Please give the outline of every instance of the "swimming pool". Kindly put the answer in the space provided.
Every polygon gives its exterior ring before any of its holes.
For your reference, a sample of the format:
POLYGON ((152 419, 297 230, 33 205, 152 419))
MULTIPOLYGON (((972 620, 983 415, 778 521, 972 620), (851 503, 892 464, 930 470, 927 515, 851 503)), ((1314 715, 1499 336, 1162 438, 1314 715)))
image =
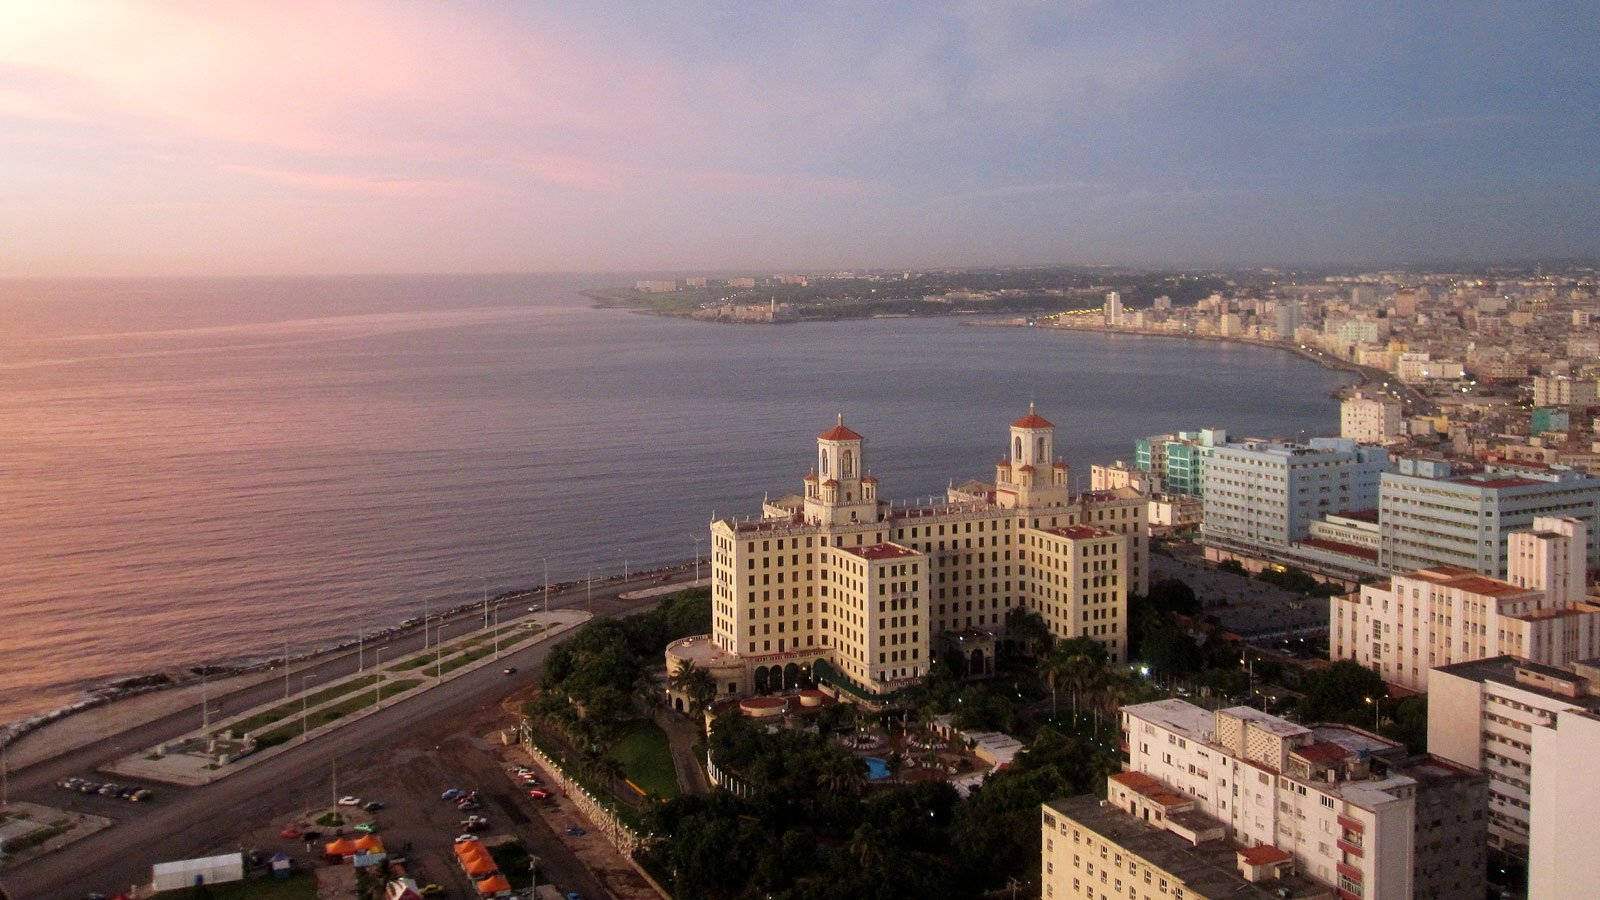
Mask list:
POLYGON ((866 757, 865 761, 868 767, 868 776, 869 780, 877 781, 889 777, 890 772, 886 762, 882 759, 877 757, 866 757))

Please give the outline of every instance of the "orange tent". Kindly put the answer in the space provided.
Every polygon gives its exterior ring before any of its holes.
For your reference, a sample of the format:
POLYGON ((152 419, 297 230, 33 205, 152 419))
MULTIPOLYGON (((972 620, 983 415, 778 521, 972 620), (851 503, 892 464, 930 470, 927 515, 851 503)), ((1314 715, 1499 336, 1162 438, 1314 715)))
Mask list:
POLYGON ((354 841, 355 848, 361 852, 372 853, 380 853, 384 852, 384 846, 381 840, 377 835, 367 834, 354 841))
POLYGON ((345 837, 341 837, 325 845, 325 851, 328 856, 344 857, 353 855, 360 850, 356 843, 345 837))
POLYGON ((464 868, 470 876, 477 877, 493 874, 497 871, 497 866, 487 853, 477 856, 463 857, 461 861, 464 868))
POLYGON ((511 890, 511 884, 499 874, 475 883, 479 894, 486 896, 501 892, 511 890))
POLYGON ((475 839, 474 840, 455 843, 453 846, 454 851, 458 857, 469 855, 474 852, 482 852, 482 843, 475 839))

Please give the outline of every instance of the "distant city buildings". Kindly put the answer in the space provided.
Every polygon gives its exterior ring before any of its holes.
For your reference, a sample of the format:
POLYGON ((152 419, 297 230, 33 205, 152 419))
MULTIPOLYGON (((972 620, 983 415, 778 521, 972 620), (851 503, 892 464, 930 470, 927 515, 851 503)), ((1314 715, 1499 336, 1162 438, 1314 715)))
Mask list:
POLYGON ((1385 395, 1371 396, 1359 391, 1341 402, 1340 423, 1340 437, 1366 444, 1386 444, 1392 439, 1404 436, 1404 422, 1401 401, 1397 398, 1385 395))
POLYGON ((1123 307, 1120 293, 1114 291, 1108 293, 1104 302, 1103 311, 1105 323, 1108 327, 1117 328, 1123 326, 1123 307))

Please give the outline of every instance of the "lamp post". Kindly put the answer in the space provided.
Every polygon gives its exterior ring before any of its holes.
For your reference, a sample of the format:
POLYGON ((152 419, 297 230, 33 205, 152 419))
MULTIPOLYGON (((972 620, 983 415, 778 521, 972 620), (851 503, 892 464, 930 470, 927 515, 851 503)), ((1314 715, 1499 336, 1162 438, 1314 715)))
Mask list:
POLYGON ((489 628, 489 621, 487 591, 487 580, 485 576, 475 576, 480 580, 481 586, 481 599, 484 610, 484 629, 489 628))
POLYGON ((1379 732, 1381 712, 1381 698, 1365 697, 1365 701, 1374 708, 1374 733, 1379 732))
POLYGON ((700 545, 704 539, 699 537, 694 538, 695 560, 695 582, 697 583, 700 579, 701 564, 700 545))
POLYGON ((542 611, 548 612, 549 608, 550 587, 548 573, 548 559, 543 557, 542 561, 544 588, 544 598, 542 611))
POLYGON ((376 708, 381 710, 381 689, 384 679, 384 674, 381 667, 381 660, 382 648, 380 645, 376 650, 375 673, 376 671, 375 692, 375 704, 376 708))
POLYGON ((307 681, 310 675, 302 675, 302 734, 303 743, 307 738, 308 731, 307 722, 307 681))
POLYGON ((364 626, 358 630, 358 675, 364 671, 364 626))

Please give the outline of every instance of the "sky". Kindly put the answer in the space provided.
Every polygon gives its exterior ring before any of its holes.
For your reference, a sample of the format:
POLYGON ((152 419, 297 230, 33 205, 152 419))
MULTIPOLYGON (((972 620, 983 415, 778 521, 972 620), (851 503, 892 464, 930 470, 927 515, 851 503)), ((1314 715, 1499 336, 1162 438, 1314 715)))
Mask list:
POLYGON ((1593 64, 1600 19, 1591 3, 1119 2, 859 3, 552 2, 0 0, 0 276, 305 274, 387 272, 750 270, 1091 263, 1173 266, 1346 264, 1600 256, 1600 69, 1593 64))

